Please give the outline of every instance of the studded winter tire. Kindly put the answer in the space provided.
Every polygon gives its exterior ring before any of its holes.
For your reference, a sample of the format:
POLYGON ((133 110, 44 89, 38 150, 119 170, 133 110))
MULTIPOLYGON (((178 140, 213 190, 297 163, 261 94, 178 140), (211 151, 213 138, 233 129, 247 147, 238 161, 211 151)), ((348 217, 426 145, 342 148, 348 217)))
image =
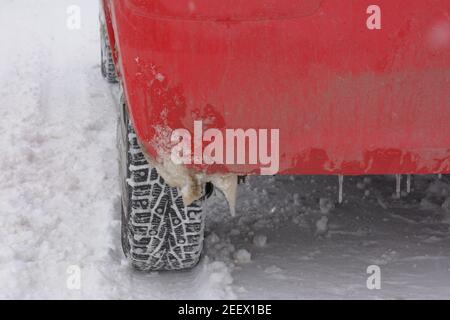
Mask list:
POLYGON ((125 254, 136 269, 144 271, 167 270, 176 270, 194 267, 199 261, 203 246, 204 220, 202 212, 201 201, 196 202, 188 206, 184 205, 179 189, 170 187, 158 173, 156 169, 149 164, 144 156, 139 144, 131 122, 128 118, 125 104, 122 105, 121 120, 118 127, 118 146, 120 154, 120 163, 122 186, 122 245, 125 254))
POLYGON ((116 73, 116 70, 113 58, 107 31, 106 30, 106 26, 101 22, 100 34, 101 40, 101 72, 103 77, 110 83, 117 83, 118 81, 116 73))

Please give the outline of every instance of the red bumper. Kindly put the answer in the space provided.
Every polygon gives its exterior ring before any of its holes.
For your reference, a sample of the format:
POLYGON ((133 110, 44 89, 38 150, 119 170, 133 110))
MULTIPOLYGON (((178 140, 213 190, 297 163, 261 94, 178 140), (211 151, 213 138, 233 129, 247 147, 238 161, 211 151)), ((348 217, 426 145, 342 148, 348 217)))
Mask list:
MULTIPOLYGON (((203 120, 205 128, 255 128, 280 129, 280 173, 315 174, 450 173, 450 2, 446 0, 376 0, 381 10, 381 30, 369 30, 366 25, 367 9, 373 2, 365 0, 244 1, 247 5, 223 6, 224 0, 157 0, 153 1, 117 0, 110 1, 112 28, 118 51, 118 63, 131 113, 139 138, 151 156, 157 159, 170 143, 170 136, 164 134, 174 129, 185 128, 193 132, 194 120, 203 120)), ((196 165, 210 172, 255 173, 255 165, 196 165)))

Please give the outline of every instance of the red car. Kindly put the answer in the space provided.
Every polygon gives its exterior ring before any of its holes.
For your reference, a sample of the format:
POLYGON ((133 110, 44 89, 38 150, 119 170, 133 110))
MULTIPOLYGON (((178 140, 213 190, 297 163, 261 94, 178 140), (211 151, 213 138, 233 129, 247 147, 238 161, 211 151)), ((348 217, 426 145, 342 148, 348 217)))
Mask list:
POLYGON ((123 89, 123 103, 119 136, 123 197, 123 248, 132 263, 139 270, 166 270, 194 267, 199 260, 202 250, 204 219, 202 200, 210 194, 213 185, 224 191, 232 208, 239 176, 254 174, 316 174, 339 175, 341 183, 344 175, 450 173, 450 2, 446 0, 207 0, 101 0, 102 73, 109 82, 118 81, 123 89))

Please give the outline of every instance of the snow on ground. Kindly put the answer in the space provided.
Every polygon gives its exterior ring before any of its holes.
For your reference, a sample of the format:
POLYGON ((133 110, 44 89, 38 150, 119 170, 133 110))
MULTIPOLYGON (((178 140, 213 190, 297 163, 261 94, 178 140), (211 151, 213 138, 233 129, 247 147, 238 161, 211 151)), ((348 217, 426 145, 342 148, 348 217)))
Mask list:
POLYGON ((0 5, 0 114, 0 298, 83 298, 218 299, 251 298, 366 299, 450 298, 450 178, 445 176, 439 181, 436 176, 414 177, 412 193, 397 200, 393 195, 395 179, 386 176, 345 178, 344 204, 336 205, 337 177, 252 177, 239 191, 237 216, 233 218, 228 214, 223 197, 218 193, 205 204, 208 214, 205 257, 197 268, 191 271, 141 274, 130 269, 122 254, 120 244, 120 200, 118 182, 117 153, 115 144, 117 109, 114 86, 107 85, 100 76, 97 0, 1 0, 0 5), (66 28, 67 8, 74 4, 81 7, 82 27, 79 31, 66 28), (368 265, 378 265, 381 269, 381 290, 367 290, 368 265), (73 267, 80 270, 81 285, 78 290, 71 285, 73 267))
MULTIPOLYGON (((450 186, 448 176, 438 180, 436 176, 415 177, 413 181, 413 192, 399 200, 395 196, 395 178, 382 176, 345 178, 344 187, 344 203, 325 213, 320 205, 326 199, 333 202, 337 199, 338 177, 316 177, 251 177, 249 184, 241 188, 238 200, 240 207, 235 218, 220 215, 209 217, 207 240, 207 254, 232 266, 235 289, 239 298, 300 299, 356 299, 385 299, 450 298, 450 211, 445 208, 450 195, 450 186), (366 272, 369 265, 377 265, 381 268, 382 289, 373 291, 367 289, 366 282, 369 276, 366 272), (251 262, 245 257, 236 256, 235 252, 244 249, 251 253, 251 262)), ((212 211, 221 212, 225 210, 222 204, 211 202, 212 211)))

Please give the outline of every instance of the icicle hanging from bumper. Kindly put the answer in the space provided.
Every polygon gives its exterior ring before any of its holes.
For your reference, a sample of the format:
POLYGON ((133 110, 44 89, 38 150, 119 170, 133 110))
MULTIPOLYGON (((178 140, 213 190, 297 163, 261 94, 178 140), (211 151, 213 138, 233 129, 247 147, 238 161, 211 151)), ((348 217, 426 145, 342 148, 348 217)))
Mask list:
POLYGON ((402 175, 400 174, 396 174, 396 197, 399 198, 401 197, 401 183, 402 175))
POLYGON ((411 193, 411 174, 408 174, 407 177, 407 192, 408 194, 411 193))
POLYGON ((339 196, 338 194, 339 200, 338 199, 340 205, 343 201, 343 185, 344 177, 343 175, 339 175, 338 177, 339 185, 339 196))

